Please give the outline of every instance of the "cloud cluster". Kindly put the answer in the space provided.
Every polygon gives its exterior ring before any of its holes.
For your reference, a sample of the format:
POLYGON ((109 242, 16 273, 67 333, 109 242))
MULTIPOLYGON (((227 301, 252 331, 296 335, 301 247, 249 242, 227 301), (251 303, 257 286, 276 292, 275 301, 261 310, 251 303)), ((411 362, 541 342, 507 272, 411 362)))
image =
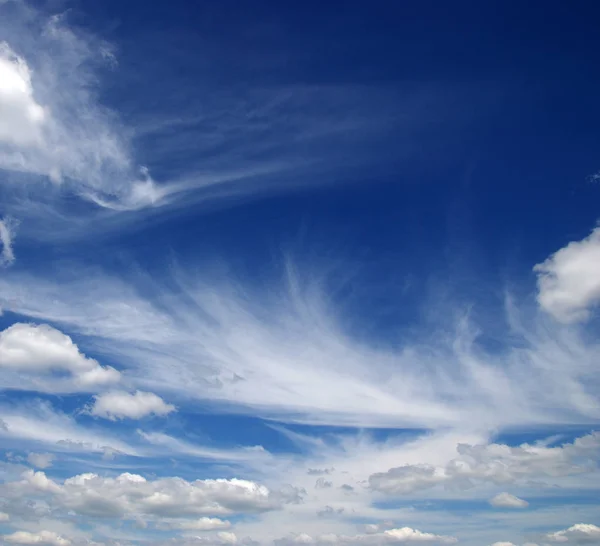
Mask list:
POLYGON ((600 268, 600 228, 595 228, 589 236, 580 241, 575 241, 560 249, 543 262, 535 266, 534 270, 538 275, 538 301, 541 307, 558 320, 564 322, 574 322, 584 320, 588 318, 594 305, 600 301, 600 276, 598 272, 600 268))
POLYGON ((61 483, 48 478, 44 472, 26 471, 20 481, 8 483, 1 488, 4 498, 19 498, 23 496, 49 498, 54 505, 72 513, 85 516, 134 519, 143 518, 192 518, 189 529, 202 526, 217 525, 217 521, 208 519, 198 520, 199 516, 217 516, 239 513, 259 513, 280 508, 286 502, 291 500, 286 492, 271 491, 266 487, 255 482, 238 479, 213 479, 190 481, 175 477, 150 480, 136 474, 125 473, 113 478, 109 478, 90 473, 74 476, 61 483))
MULTIPOLYGON (((423 464, 411 464, 393 468, 385 472, 376 473, 370 476, 369 484, 372 489, 388 494, 403 495, 439 486, 451 489, 467 489, 481 483, 508 484, 543 476, 559 477, 591 472, 596 469, 600 452, 600 432, 593 432, 570 443, 555 447, 524 444, 515 447, 502 444, 472 445, 462 444, 457 445, 458 456, 442 467, 423 464)), ((497 506, 517 505, 525 502, 506 494, 501 494, 492 501, 497 506)))

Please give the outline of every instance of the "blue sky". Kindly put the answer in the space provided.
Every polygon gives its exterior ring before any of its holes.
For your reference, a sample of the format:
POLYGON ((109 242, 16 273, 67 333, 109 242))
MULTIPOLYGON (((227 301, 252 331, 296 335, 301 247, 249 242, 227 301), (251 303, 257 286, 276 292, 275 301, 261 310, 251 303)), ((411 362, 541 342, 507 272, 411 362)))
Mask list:
POLYGON ((151 546, 447 544, 513 546, 600 544, 600 430, 598 307, 600 301, 599 154, 598 8, 594 2, 455 2, 284 3, 280 2, 88 2, 0 2, 0 530, 4 544, 55 546, 151 546))

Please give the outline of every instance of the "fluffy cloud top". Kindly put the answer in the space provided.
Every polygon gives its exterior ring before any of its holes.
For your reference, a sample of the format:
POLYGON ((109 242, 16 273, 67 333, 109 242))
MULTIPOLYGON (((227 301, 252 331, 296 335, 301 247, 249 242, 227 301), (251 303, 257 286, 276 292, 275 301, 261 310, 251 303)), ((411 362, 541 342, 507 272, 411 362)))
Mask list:
MULTIPOLYGON (((124 473, 114 478, 107 478, 91 473, 82 474, 67 479, 61 484, 47 477, 44 472, 26 471, 21 481, 8 483, 3 487, 2 494, 7 498, 20 498, 24 495, 46 498, 57 507, 84 516, 133 519, 153 517, 164 518, 195 518, 188 528, 197 528, 201 525, 219 527, 216 520, 197 520, 202 516, 217 516, 241 512, 258 513, 280 508, 283 504, 293 500, 285 492, 271 491, 265 486, 252 481, 237 479, 213 479, 189 481, 177 477, 149 480, 137 474, 124 473)), ((220 528, 227 524, 223 522, 220 528)))
POLYGON ((499 508, 526 508, 529 504, 528 502, 506 492, 504 492, 495 496, 489 501, 492 506, 499 508))
POLYGON ((97 361, 82 354, 71 338, 51 326, 17 323, 0 332, 0 369, 4 369, 2 382, 7 387, 16 388, 20 386, 43 392, 78 391, 89 391, 120 381, 120 373, 112 367, 100 365, 97 361), (52 376, 53 372, 67 372, 68 378, 52 376), (6 372, 12 372, 17 375, 18 382, 6 372))
POLYGON ((586 524, 580 523, 563 530, 548 534, 546 538, 551 541, 556 542, 566 542, 578 544, 591 544, 600 543, 600 527, 592 524, 586 524))
POLYGON ((47 115, 43 107, 37 103, 33 95, 33 90, 31 82, 31 72, 25 60, 16 54, 6 42, 0 42, 0 143, 7 143, 18 146, 40 146, 43 141, 42 131, 47 115))
POLYGON ((590 308, 600 301, 600 228, 596 228, 588 237, 580 241, 572 242, 552 255, 542 263, 535 266, 534 270, 538 275, 538 301, 542 308, 562 322, 572 322, 587 319, 590 313, 590 308))
POLYGON ((125 418, 134 419, 139 419, 151 415, 164 416, 176 410, 175 406, 166 403, 157 395, 149 392, 137 391, 134 393, 129 393, 122 391, 114 391, 105 393, 95 396, 95 400, 89 411, 91 415, 112 420, 116 420, 125 418))

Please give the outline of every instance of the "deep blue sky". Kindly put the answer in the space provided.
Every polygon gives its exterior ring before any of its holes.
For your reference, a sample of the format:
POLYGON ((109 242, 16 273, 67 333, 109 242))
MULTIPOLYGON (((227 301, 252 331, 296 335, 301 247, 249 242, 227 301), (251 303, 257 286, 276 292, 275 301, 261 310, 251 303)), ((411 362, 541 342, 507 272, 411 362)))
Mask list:
POLYGON ((435 544, 507 545, 600 540, 600 513, 590 500, 600 492, 597 306, 600 300, 600 139, 599 4, 595 2, 349 2, 183 1, 8 2, 0 9, 0 129, 0 454, 0 531, 4 541, 59 546, 84 544, 174 546, 233 544, 232 531, 239 543, 291 545, 304 532, 319 546, 331 532, 339 545, 427 540, 435 544), (269 487, 268 502, 259 486, 206 479, 247 479, 269 487), (63 480, 89 471, 99 475, 82 485, 63 480), (58 485, 47 486, 27 470, 43 472, 58 485), (417 529, 394 540, 386 529, 417 529), (41 516, 38 500, 50 508, 41 516))

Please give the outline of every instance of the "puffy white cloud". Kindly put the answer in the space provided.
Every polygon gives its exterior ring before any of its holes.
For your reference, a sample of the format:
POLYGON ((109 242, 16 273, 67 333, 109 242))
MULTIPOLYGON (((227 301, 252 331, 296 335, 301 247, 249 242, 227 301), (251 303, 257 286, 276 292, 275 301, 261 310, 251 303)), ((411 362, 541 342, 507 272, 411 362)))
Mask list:
POLYGON ((0 522, 6 522, 10 520, 10 515, 4 512, 0 512, 0 522))
POLYGON ((563 530, 547 534, 545 538, 553 542, 559 542, 579 544, 595 544, 600 543, 600 527, 592 524, 586 524, 580 523, 563 530))
MULTIPOLYGON (((555 447, 525 444, 515 447, 502 444, 473 445, 461 444, 457 446, 458 456, 442 467, 423 464, 411 464, 393 468, 385 472, 372 474, 369 479, 370 488, 389 494, 406 494, 440 485, 450 488, 466 489, 485 482, 497 484, 506 484, 541 476, 569 476, 593 471, 596 467, 596 461, 600 452, 600 431, 576 439, 573 443, 555 447)), ((521 501, 506 494, 501 494, 499 500, 504 503, 521 501)))
POLYGON ((48 115, 42 106, 35 101, 31 80, 31 71, 24 59, 17 55, 6 42, 0 42, 0 143, 7 143, 19 146, 41 146, 43 142, 42 129, 48 115))
POLYGON ((50 453, 29 453, 27 457, 27 461, 32 465, 38 468, 44 469, 52 466, 55 456, 50 453))
POLYGON ((55 507, 84 516, 134 519, 151 517, 170 518, 195 518, 195 522, 189 529, 197 528, 201 525, 225 528, 228 523, 212 519, 198 520, 200 516, 218 516, 236 513, 257 513, 278 509, 285 503, 293 501, 285 491, 271 491, 265 486, 252 481, 237 479, 213 479, 189 481, 176 477, 149 480, 137 474, 123 473, 111 479, 91 473, 80 474, 64 480, 62 484, 47 477, 44 472, 26 471, 22 480, 4 485, 2 491, 4 498, 20 498, 24 495, 49 499, 55 507))
POLYGON ((9 535, 6 535, 2 538, 8 543, 26 545, 60 546, 69 546, 71 541, 62 537, 56 533, 51 531, 42 531, 35 533, 24 531, 18 531, 9 535))
POLYGON ((591 307, 600 301, 600 232, 600 228, 595 228, 589 236, 580 241, 575 241, 560 249, 543 262, 535 266, 534 270, 538 275, 538 301, 542 308, 562 322, 571 322, 583 320, 589 317, 591 307))
POLYGON ((89 409, 89 413, 94 416, 112 420, 116 420, 125 418, 134 419, 139 419, 151 415, 164 416, 176 410, 175 406, 165 403, 160 397, 153 393, 138 391, 134 393, 130 393, 123 391, 111 391, 95 396, 94 403, 89 409))
POLYGON ((524 500, 506 492, 502 492, 495 496, 489 501, 492 506, 499 508, 526 508, 530 504, 524 500))
POLYGON ((13 248, 14 233, 15 223, 7 219, 0 219, 0 244, 1 248, 0 255, 0 267, 11 265, 15 259, 13 248))
POLYGON ((415 543, 452 544, 458 540, 454 537, 424 532, 408 527, 402 527, 368 534, 346 535, 330 534, 320 535, 314 537, 305 533, 292 535, 273 541, 278 546, 305 544, 323 545, 330 544, 342 544, 373 545, 388 544, 415 543))
POLYGON ((15 323, 0 333, 0 368, 4 370, 2 380, 3 387, 26 388, 42 392, 81 391, 90 391, 118 382, 121 374, 112 367, 100 365, 97 361, 82 354, 71 338, 51 326, 20 323, 15 323), (53 372, 67 372, 69 377, 54 376, 53 372))

